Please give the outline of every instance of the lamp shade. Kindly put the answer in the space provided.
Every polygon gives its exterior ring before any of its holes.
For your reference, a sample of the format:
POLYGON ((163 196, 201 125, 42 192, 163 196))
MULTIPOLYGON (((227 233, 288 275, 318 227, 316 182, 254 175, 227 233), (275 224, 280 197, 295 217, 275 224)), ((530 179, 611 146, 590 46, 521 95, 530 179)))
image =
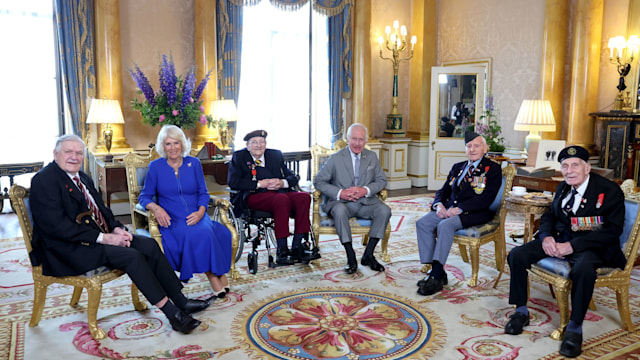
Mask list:
POLYGON ((236 121, 238 118, 236 107, 234 100, 230 99, 222 99, 220 100, 214 100, 212 103, 211 110, 210 114, 214 120, 218 120, 222 119, 228 122, 231 121, 236 121))
POLYGON ((93 99, 91 103, 86 123, 91 124, 123 124, 124 122, 122 110, 118 100, 93 99))
POLYGON ((556 130, 556 126, 553 113, 550 102, 547 100, 523 100, 515 121, 514 130, 520 131, 541 132, 548 132, 556 130))

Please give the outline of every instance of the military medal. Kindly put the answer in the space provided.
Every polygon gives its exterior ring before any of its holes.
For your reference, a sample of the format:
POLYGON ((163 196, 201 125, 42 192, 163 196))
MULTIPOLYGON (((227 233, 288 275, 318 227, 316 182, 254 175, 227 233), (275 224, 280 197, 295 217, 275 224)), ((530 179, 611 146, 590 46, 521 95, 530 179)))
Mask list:
POLYGON ((252 177, 252 181, 257 181, 256 174, 257 176, 256 165, 250 162, 247 162, 247 164, 250 168, 250 170, 252 177))
POLYGON ((571 230, 575 232, 578 231, 591 231, 598 230, 602 227, 603 223, 603 216, 593 216, 589 217, 571 217, 571 230))
POLYGON ((597 200, 596 207, 598 209, 602 206, 604 197, 604 193, 600 193, 597 200))

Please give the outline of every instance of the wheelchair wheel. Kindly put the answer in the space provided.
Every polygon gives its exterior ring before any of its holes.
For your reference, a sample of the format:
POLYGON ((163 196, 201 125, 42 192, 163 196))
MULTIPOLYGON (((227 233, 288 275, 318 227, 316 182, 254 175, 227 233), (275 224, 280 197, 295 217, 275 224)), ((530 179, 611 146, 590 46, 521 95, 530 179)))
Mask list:
MULTIPOLYGON (((244 229, 244 225, 243 220, 236 217, 231 208, 227 213, 228 219, 232 222, 238 236, 238 248, 234 262, 237 263, 240 259, 243 253, 244 244, 247 238, 244 229)), ((221 222, 221 216, 219 207, 215 207, 213 213, 211 217, 213 221, 221 222)))
POLYGON ((257 251, 254 250, 247 255, 248 267, 250 273, 252 274, 256 274, 258 269, 258 255, 257 251))

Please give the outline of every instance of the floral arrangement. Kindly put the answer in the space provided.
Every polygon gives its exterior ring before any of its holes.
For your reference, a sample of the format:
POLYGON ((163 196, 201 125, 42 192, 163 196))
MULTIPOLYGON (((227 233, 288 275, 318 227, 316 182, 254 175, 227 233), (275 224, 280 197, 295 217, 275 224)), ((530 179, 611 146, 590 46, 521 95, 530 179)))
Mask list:
POLYGON ((176 76, 173 58, 163 54, 159 72, 160 88, 155 92, 151 86, 148 79, 136 64, 134 70, 128 69, 138 88, 138 94, 144 94, 144 100, 140 101, 135 97, 131 102, 132 108, 140 112, 145 123, 152 126, 168 124, 175 125, 184 129, 196 128, 197 123, 204 125, 211 121, 211 116, 203 114, 205 110, 200 98, 211 74, 210 70, 196 88, 195 66, 191 67, 184 79, 180 76, 176 76))
POLYGON ((475 132, 484 137, 487 143, 490 152, 502 152, 505 150, 504 139, 502 136, 502 132, 501 127, 498 123, 497 119, 499 116, 499 112, 494 108, 493 97, 490 93, 485 100, 485 108, 480 117, 480 122, 475 123, 475 132))

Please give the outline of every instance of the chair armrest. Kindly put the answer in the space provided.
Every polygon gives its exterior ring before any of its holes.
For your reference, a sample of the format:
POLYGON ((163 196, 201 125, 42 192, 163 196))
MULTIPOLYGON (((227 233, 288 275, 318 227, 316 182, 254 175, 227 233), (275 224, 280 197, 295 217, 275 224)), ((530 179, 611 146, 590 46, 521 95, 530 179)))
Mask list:
POLYGON ((386 200, 388 196, 388 191, 386 189, 382 189, 378 194, 375 195, 383 202, 386 202, 386 200))

